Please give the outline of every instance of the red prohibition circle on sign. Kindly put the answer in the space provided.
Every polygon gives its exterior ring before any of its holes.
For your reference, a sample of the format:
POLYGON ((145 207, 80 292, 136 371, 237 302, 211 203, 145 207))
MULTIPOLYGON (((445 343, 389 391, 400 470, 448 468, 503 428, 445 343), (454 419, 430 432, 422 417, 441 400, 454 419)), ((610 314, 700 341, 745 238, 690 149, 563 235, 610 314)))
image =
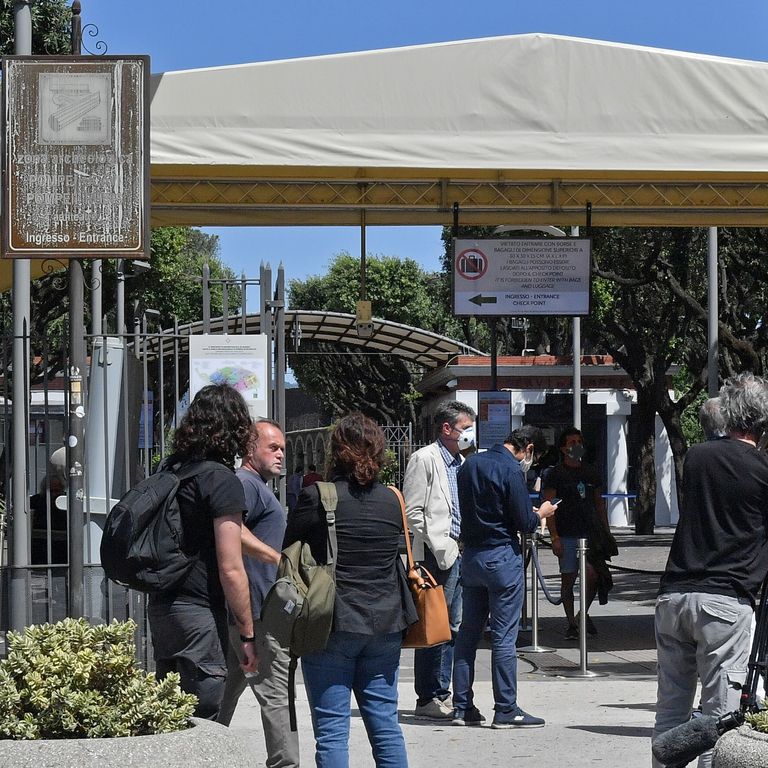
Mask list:
POLYGON ((456 270, 461 277, 467 280, 476 280, 482 277, 486 272, 488 268, 488 259, 483 252, 476 248, 469 248, 459 253, 456 257, 456 270))

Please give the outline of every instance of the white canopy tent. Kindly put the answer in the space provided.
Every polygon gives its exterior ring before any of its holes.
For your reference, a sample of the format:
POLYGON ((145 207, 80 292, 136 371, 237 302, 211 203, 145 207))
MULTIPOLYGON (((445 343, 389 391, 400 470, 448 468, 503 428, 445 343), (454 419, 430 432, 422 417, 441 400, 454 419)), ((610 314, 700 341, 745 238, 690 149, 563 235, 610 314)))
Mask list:
POLYGON ((594 223, 761 224, 768 209, 768 64, 551 35, 530 34, 468 41, 168 73, 154 76, 151 121, 154 223, 233 224, 356 224, 365 208, 368 223, 449 223, 452 203, 459 202, 465 223, 496 223, 523 220, 527 223, 583 223, 585 202, 593 203, 594 223))
MULTIPOLYGON (((594 225, 766 225, 768 212, 768 64, 553 35, 529 34, 467 41, 167 73, 153 76, 151 111, 152 224, 237 225, 361 224, 364 213, 367 224, 451 224, 453 203, 458 203, 465 224, 584 224, 586 203, 592 203, 594 225)), ((10 263, 0 265, 0 288, 10 286, 10 263)), ((43 262, 35 260, 32 275, 43 273, 43 262)))

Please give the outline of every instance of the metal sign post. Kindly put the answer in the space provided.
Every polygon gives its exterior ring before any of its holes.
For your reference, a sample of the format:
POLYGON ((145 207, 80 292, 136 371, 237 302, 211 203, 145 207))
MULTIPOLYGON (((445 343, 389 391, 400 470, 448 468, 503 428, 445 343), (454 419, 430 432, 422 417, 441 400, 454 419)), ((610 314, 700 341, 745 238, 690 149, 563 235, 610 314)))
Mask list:
MULTIPOLYGON (((84 321, 84 258, 149 258, 149 60, 147 56, 80 57, 81 33, 80 4, 77 0, 72 5, 72 55, 35 57, 24 55, 2 58, 2 104, 4 123, 2 163, 3 171, 0 254, 4 259, 55 258, 69 260, 70 296, 68 388, 69 433, 67 442, 69 471, 68 500, 69 534, 69 615, 83 616, 83 507, 85 483, 84 451, 87 402, 85 387, 87 358, 84 321)), ((26 403, 28 392, 13 397, 17 410, 26 403)), ((99 331, 100 301, 95 301, 95 331, 99 331)), ((14 503, 19 501, 20 484, 14 488, 14 503)), ((24 498, 18 514, 25 513, 27 502, 24 498)))

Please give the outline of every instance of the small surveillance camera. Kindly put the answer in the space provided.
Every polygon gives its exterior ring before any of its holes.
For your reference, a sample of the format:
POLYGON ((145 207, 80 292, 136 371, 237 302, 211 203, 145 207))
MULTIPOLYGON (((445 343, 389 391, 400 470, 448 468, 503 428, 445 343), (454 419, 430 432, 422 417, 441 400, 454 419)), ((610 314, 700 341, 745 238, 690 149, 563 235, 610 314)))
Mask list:
POLYGON ((373 323, 357 323, 356 327, 357 335, 361 338, 369 338, 373 336, 373 323))

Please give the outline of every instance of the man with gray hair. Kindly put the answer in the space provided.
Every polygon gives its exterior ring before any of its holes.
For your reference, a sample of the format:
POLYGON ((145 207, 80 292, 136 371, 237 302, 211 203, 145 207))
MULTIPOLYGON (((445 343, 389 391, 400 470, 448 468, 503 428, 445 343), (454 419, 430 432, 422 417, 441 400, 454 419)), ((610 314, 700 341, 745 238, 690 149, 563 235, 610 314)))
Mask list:
MULTIPOLYGON (((720 391, 720 406, 727 434, 722 440, 704 442, 690 448, 685 458, 680 515, 656 603, 655 622, 658 664, 658 687, 654 738, 689 719, 697 685, 700 680, 702 714, 717 717, 738 708, 741 689, 746 677, 750 638, 750 626, 759 588, 768 568, 768 461, 756 447, 768 424, 768 382, 750 373, 743 373, 727 381, 720 391)), ((699 768, 710 768, 712 757, 708 751, 699 758, 699 768)), ((655 768, 662 765, 654 758, 655 768)))
MULTIPOLYGON (((457 472, 463 460, 460 452, 474 445, 475 410, 460 401, 450 401, 439 405, 433 418, 438 437, 433 443, 415 452, 409 460, 403 483, 403 490, 409 527, 414 536, 413 549, 414 555, 444 588, 452 633, 455 638, 461 623, 462 603, 460 580, 460 548, 461 516, 458 497, 457 472)), ((417 700, 414 712, 415 718, 450 721, 453 715, 449 691, 453 662, 453 641, 438 646, 416 650, 414 654, 414 681, 417 700)))
POLYGON ((714 397, 706 400, 702 405, 699 412, 699 420, 706 439, 709 440, 717 440, 726 436, 726 429, 725 420, 721 408, 720 397, 714 397))

